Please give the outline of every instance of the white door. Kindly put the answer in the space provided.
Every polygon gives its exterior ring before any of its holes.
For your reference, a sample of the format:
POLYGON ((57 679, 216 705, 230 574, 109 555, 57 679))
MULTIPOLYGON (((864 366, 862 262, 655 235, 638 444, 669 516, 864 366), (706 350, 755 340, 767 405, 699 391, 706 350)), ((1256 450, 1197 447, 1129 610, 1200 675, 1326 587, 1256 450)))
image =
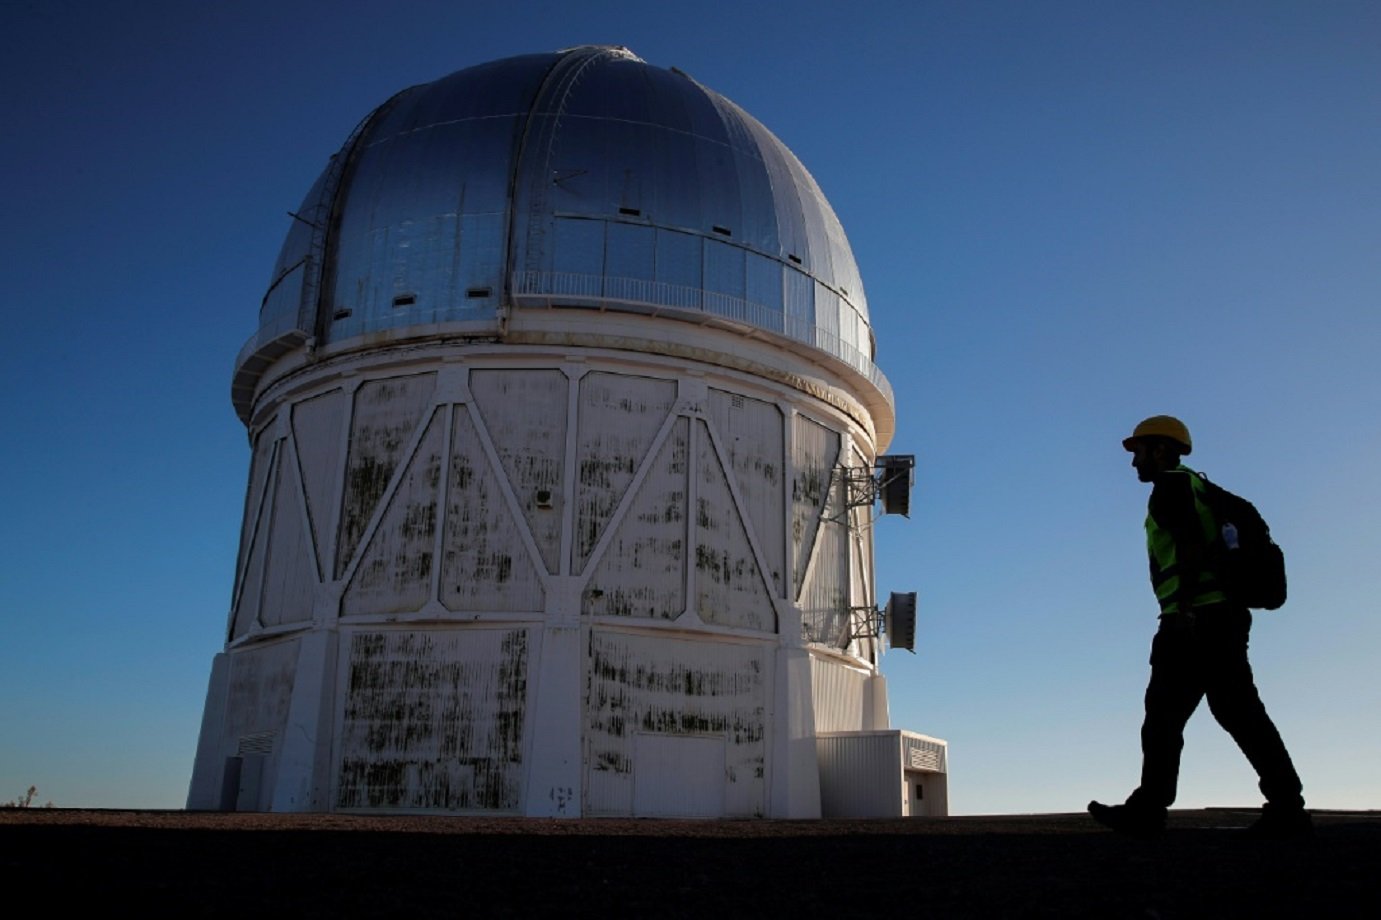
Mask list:
POLYGON ((634 766, 633 815, 640 817, 718 817, 724 815, 725 759, 725 739, 721 736, 640 733, 635 736, 634 766))
POLYGON ((906 783, 908 802, 907 815, 915 817, 929 815, 928 804, 925 798, 925 789, 924 774, 908 771, 906 775, 906 783))

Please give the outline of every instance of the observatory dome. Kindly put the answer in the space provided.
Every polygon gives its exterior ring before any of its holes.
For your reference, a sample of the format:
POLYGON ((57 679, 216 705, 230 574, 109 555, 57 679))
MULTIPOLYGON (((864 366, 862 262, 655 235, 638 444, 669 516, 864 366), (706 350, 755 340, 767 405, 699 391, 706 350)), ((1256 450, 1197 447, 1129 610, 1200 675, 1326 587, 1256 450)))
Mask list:
POLYGON ((368 114, 330 161, 296 213, 261 307, 259 328, 237 357, 231 396, 249 434, 250 468, 224 649, 213 662, 188 807, 278 811, 398 811, 576 816, 793 817, 945 813, 945 743, 889 727, 883 648, 914 646, 914 594, 878 608, 872 511, 909 510, 911 457, 885 454, 896 416, 890 388, 873 363, 873 336, 859 273, 839 222, 811 175, 774 135, 735 105, 678 71, 650 67, 623 48, 589 46, 486 63, 399 93, 368 114))
POLYGON ((237 360, 234 399, 240 417, 248 419, 261 374, 277 357, 304 344, 318 349, 428 334, 503 335, 512 316, 524 308, 573 307, 648 314, 769 336, 862 380, 875 412, 891 417, 891 389, 873 364, 874 344, 862 282, 844 230, 816 182, 789 149, 750 114, 678 70, 652 67, 621 47, 586 46, 553 53, 524 55, 475 66, 396 94, 366 117, 327 166, 294 217, 262 305, 259 328, 237 360))

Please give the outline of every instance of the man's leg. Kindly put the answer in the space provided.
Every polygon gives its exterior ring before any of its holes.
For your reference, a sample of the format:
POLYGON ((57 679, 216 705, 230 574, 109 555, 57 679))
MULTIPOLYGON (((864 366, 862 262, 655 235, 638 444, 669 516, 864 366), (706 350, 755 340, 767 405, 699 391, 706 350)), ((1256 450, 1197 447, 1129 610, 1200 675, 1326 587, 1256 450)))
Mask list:
POLYGON ((1151 660, 1152 670, 1145 697, 1145 717, 1141 731, 1143 762, 1141 784, 1127 800, 1129 806, 1161 814, 1175 801, 1184 728, 1205 693, 1194 652, 1192 624, 1173 617, 1166 617, 1153 640, 1151 660))
POLYGON ((1145 717, 1142 728, 1143 767, 1141 784, 1122 805, 1105 805, 1096 801, 1089 803, 1088 810, 1098 822, 1120 833, 1135 837, 1154 837, 1164 829, 1167 808, 1175 799, 1184 727, 1204 694, 1196 672, 1192 634, 1186 621, 1163 619, 1152 645, 1151 665, 1152 670, 1145 697, 1145 717))
POLYGON ((1261 791, 1272 808, 1286 812, 1299 812, 1303 807, 1302 784, 1280 735, 1266 711, 1255 685, 1247 654, 1250 614, 1245 611, 1230 611, 1215 628, 1205 633, 1203 646, 1206 662, 1208 703, 1217 721, 1233 738, 1258 774, 1261 791))

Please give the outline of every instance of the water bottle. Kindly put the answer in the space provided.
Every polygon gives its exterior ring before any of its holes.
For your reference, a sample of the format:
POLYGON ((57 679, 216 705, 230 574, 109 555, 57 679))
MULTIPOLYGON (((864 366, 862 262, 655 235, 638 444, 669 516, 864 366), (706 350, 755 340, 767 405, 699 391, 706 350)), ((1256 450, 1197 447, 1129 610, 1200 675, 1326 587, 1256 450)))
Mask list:
POLYGON ((1222 525, 1221 530, 1222 539, 1228 550, 1235 550, 1239 548, 1238 530, 1233 523, 1227 522, 1222 525))

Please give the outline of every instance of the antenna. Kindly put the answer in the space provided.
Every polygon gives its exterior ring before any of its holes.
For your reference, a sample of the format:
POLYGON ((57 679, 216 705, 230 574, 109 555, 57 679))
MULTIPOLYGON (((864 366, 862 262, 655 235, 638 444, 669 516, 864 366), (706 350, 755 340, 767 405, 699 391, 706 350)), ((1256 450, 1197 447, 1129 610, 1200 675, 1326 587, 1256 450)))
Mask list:
POLYGON ((916 614, 916 592, 902 593, 892 592, 883 614, 884 626, 890 648, 900 648, 914 653, 916 614))
POLYGON ((878 497, 881 501, 884 514, 898 514, 909 518, 911 491, 914 480, 915 455, 882 455, 876 459, 878 497))

